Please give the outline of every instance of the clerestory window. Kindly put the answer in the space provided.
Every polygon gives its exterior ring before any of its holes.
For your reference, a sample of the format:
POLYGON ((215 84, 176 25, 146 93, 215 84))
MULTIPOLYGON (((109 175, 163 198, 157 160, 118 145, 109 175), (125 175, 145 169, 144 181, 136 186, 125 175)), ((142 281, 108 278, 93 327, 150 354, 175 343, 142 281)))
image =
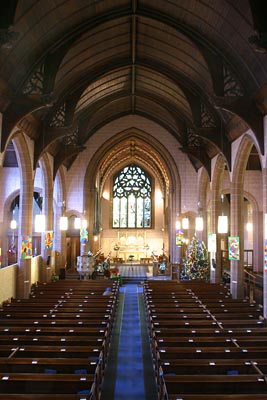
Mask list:
POLYGON ((133 164, 123 168, 115 178, 113 188, 113 228, 151 228, 151 193, 152 191, 150 178, 147 175, 139 166, 133 164))

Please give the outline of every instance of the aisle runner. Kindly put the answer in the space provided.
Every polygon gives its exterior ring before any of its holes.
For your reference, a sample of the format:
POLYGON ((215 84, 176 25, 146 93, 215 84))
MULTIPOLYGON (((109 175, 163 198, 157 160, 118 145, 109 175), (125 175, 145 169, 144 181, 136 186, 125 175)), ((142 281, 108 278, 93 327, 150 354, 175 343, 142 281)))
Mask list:
POLYGON ((125 285, 125 298, 119 348, 117 370, 117 376, 115 388, 115 400, 145 400, 144 375, 142 355, 142 348, 140 327, 138 305, 138 287, 134 284, 125 285))

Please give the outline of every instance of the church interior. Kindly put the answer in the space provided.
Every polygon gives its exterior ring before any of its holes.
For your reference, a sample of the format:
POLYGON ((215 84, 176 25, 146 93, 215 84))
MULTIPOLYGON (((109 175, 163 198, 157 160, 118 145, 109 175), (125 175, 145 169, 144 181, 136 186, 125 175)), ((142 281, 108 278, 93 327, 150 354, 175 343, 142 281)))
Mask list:
POLYGON ((267 2, 260 0, 1 0, 0 5, 0 136, 1 140, 0 253, 0 399, 79 400, 147 399, 158 400, 226 400, 267 399, 267 393, 267 223, 267 2))

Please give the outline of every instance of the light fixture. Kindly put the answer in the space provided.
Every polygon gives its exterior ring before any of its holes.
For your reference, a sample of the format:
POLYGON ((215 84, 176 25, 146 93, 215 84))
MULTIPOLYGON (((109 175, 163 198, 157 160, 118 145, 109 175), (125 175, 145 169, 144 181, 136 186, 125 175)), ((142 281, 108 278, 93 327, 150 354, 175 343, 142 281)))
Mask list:
MULTIPOLYGON (((224 214, 222 209, 222 215, 218 216, 218 228, 217 226, 218 233, 228 233, 228 217, 225 215, 224 214)), ((221 201, 223 205, 224 199, 224 194, 221 195, 221 201)))
POLYGON ((249 234, 250 233, 253 231, 252 212, 252 207, 250 203, 248 203, 247 208, 247 217, 246 230, 249 234))
POLYGON ((10 222, 10 229, 12 230, 16 230, 17 228, 17 221, 15 217, 16 211, 16 210, 18 207, 16 204, 12 211, 12 220, 10 222))
POLYGON ((60 219, 60 230, 62 231, 66 231, 68 228, 68 218, 64 216, 61 216, 60 219))
POLYGON ((12 219, 10 223, 10 229, 15 230, 16 230, 17 227, 17 223, 15 219, 12 219))
POLYGON ((86 229, 88 227, 88 223, 86 219, 83 219, 81 222, 81 224, 82 228, 86 229))
POLYGON ((64 199, 62 202, 62 216, 60 217, 59 226, 59 227, 61 231, 66 231, 68 228, 68 219, 65 215, 64 217, 65 207, 66 204, 64 199))
POLYGON ((228 231, 228 217, 223 215, 219 215, 221 216, 218 216, 218 233, 227 233, 228 231))
POLYGON ((203 231, 203 225, 204 227, 203 221, 203 217, 199 216, 195 218, 195 230, 198 231, 203 231))
POLYGON ((40 233, 45 232, 45 215, 41 214, 36 214, 35 217, 35 232, 39 232, 40 233))
POLYGON ((247 232, 252 232, 253 230, 253 226, 252 222, 247 222, 246 227, 247 232))
POLYGON ((183 217, 182 220, 182 228, 185 229, 189 229, 189 221, 188 217, 183 217))
POLYGON ((81 225, 81 219, 77 217, 75 217, 74 222, 74 229, 80 229, 81 225))
POLYGON ((202 214, 202 208, 199 200, 198 203, 198 215, 195 219, 195 230, 201 232, 203 231, 204 225, 202 214))
POLYGON ((176 224, 176 230, 180 230, 181 228, 181 223, 179 219, 177 219, 176 224))

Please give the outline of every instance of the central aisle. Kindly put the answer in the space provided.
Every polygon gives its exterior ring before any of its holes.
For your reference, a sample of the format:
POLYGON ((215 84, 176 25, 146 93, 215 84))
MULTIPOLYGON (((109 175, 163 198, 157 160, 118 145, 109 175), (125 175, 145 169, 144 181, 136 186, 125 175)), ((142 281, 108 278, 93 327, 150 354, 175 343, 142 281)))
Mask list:
POLYGON ((158 398, 151 356, 144 311, 143 296, 142 298, 143 287, 135 284, 128 284, 120 288, 120 299, 113 338, 111 342, 111 349, 104 381, 104 385, 101 400, 155 400, 158 398))
POLYGON ((138 306, 138 286, 134 284, 125 285, 125 298, 124 302, 122 322, 118 355, 117 376, 115 388, 115 400, 134 399, 145 399, 144 377, 142 355, 142 346, 141 339, 140 322, 138 306))

